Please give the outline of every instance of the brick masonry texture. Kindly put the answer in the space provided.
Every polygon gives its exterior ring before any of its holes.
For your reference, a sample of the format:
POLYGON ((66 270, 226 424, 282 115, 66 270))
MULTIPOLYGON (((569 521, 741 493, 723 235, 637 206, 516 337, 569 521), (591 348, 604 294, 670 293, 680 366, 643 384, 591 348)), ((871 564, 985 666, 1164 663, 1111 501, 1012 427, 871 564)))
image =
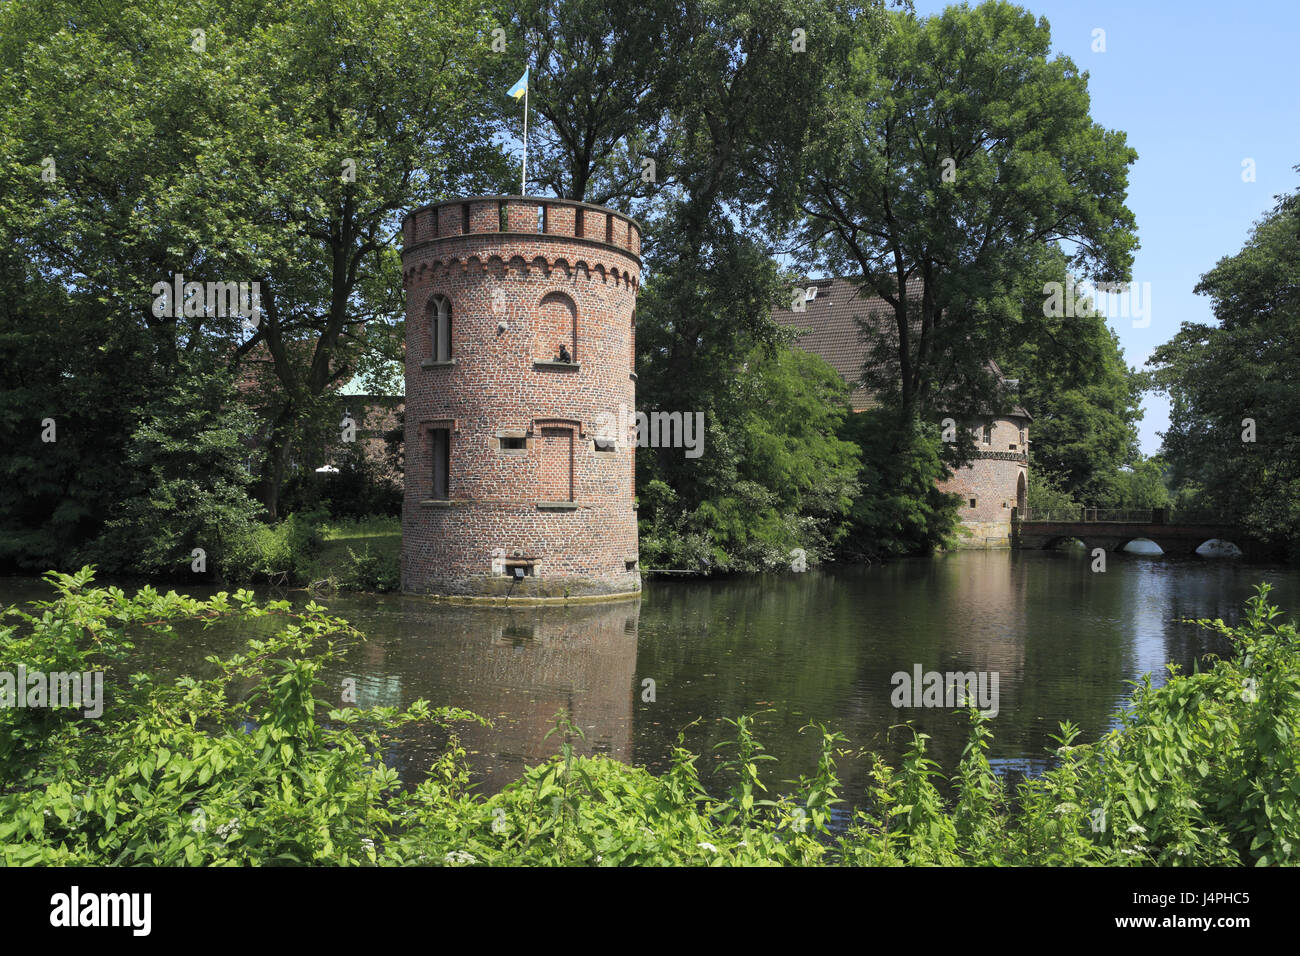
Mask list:
POLYGON ((982 429, 976 435, 977 457, 968 466, 956 470, 952 478, 937 485, 941 491, 957 493, 962 499, 958 510, 963 526, 971 533, 958 544, 973 547, 1011 547, 1011 510, 1025 506, 1019 495, 1027 482, 1027 445, 1021 443, 1021 429, 1027 435, 1028 423, 1024 418, 1009 416, 992 419, 991 441, 984 444, 982 429), (975 508, 970 507, 971 498, 975 500, 975 508))
POLYGON ((640 276, 640 227, 613 210, 568 201, 525 197, 486 197, 435 204, 412 211, 403 222, 403 273, 407 297, 406 352, 405 487, 403 513, 402 584, 404 591, 454 596, 575 597, 631 593, 640 590, 634 486, 634 431, 621 427, 614 452, 598 452, 593 444, 603 415, 634 408, 634 311, 640 276), (437 296, 451 304, 451 361, 433 363, 432 317, 437 296), (445 429, 450 435, 447 499, 433 501, 434 429, 445 429), (529 565, 530 576, 512 579, 512 562, 529 565), (574 364, 555 363, 562 342, 574 364), (504 448, 502 439, 524 439, 523 449, 504 448))

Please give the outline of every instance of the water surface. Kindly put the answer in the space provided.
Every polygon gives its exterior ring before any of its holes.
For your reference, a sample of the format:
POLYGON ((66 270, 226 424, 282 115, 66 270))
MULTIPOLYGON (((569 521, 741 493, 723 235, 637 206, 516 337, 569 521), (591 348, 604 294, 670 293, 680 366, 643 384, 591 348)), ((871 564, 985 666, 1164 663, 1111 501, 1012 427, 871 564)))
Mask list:
MULTIPOLYGON (((1226 652, 1217 637, 1179 619, 1205 617, 1236 621, 1256 582, 1273 583, 1273 601, 1294 617, 1300 594, 1300 570, 1224 561, 1108 554, 1106 573, 1093 573, 1087 553, 961 552, 929 559, 712 581, 651 580, 640 601, 569 607, 470 608, 440 605, 418 597, 349 595, 317 600, 367 633, 369 640, 326 676, 328 694, 340 695, 345 678, 355 679, 359 705, 405 705, 418 698, 466 708, 494 720, 494 728, 462 728, 479 785, 490 793, 559 748, 557 738, 545 739, 557 710, 567 710, 586 735, 576 749, 661 771, 681 731, 710 788, 719 788, 716 745, 733 734, 722 718, 757 713, 755 733, 778 762, 765 765, 774 783, 814 772, 818 749, 805 725, 818 721, 846 735, 850 747, 897 757, 910 738, 905 721, 931 736, 932 755, 947 769, 954 767, 966 740, 965 717, 944 709, 899 709, 891 705, 892 675, 900 670, 997 672, 999 696, 991 755, 999 768, 1038 770, 1061 720, 1072 720, 1090 740, 1107 731, 1131 689, 1126 682, 1148 673, 1162 683, 1169 661, 1190 670, 1203 654, 1226 652)), ((223 625, 142 642, 130 667, 165 674, 211 672, 206 655, 232 653, 254 630, 223 625)), ((431 732, 396 744, 389 756, 406 781, 418 781, 443 739, 431 732)), ((41 581, 0 578, 0 601, 12 603, 46 595, 41 581)), ((839 767, 847 798, 855 800, 866 785, 866 761, 848 759, 839 767)))

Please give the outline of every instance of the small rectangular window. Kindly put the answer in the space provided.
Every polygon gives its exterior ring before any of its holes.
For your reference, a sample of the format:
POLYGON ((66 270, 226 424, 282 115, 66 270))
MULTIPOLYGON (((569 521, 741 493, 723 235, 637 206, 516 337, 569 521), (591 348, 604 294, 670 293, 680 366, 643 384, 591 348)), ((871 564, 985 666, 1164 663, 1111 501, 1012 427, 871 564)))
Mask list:
POLYGON ((992 427, 990 423, 983 426, 983 444, 992 444, 992 427))
POLYGON ((525 451, 527 447, 527 441, 525 437, 502 437, 499 439, 501 451, 525 451))
POLYGON ((528 561, 508 561, 505 562, 505 576, 518 579, 534 576, 534 562, 528 561))
POLYGON ((594 449, 596 452, 609 453, 617 451, 616 441, 614 438, 596 437, 593 440, 594 449))
POLYGON ((969 507, 972 509, 976 508, 976 499, 972 497, 969 501, 969 507))

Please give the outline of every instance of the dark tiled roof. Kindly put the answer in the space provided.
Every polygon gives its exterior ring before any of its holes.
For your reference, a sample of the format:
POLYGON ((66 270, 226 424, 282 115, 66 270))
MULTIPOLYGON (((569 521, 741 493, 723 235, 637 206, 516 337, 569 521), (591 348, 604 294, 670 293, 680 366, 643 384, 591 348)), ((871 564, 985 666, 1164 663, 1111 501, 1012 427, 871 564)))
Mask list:
POLYGON ((859 319, 888 334, 894 320, 892 307, 879 297, 867 297, 863 291, 844 278, 802 280, 798 287, 818 289, 816 295, 806 302, 806 311, 800 313, 787 308, 774 310, 773 317, 778 323, 790 327, 812 329, 797 340, 798 347, 821 357, 837 371, 845 381, 854 386, 851 396, 852 407, 857 411, 879 406, 874 394, 856 385, 862 378, 868 350, 859 319))
MULTIPOLYGON (((809 330, 795 341, 799 347, 824 359, 853 387, 849 401, 855 412, 880 406, 876 394, 860 386, 869 353, 868 335, 874 333, 896 343, 897 335, 893 307, 883 299, 870 295, 845 277, 800 280, 796 288, 816 288, 816 295, 807 301, 804 313, 786 308, 773 310, 773 320, 784 326, 809 330)), ((908 294, 919 297, 921 291, 918 279, 908 283, 908 294)), ((1031 418, 1025 410, 1017 406, 1010 415, 1031 418)), ((1000 378, 1002 374, 994 365, 994 371, 1000 378)))

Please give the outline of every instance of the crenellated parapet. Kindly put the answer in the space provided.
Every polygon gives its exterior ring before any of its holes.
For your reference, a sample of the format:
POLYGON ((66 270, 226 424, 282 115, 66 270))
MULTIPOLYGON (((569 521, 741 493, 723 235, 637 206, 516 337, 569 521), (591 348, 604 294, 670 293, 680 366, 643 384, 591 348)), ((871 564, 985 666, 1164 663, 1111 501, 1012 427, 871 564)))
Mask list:
POLYGON ((540 197, 489 196, 462 200, 452 200, 423 206, 409 213, 403 221, 404 249, 408 252, 424 244, 446 239, 490 235, 498 243, 503 235, 553 238, 571 241, 577 239, 595 248, 608 247, 641 258, 641 228, 635 220, 614 210, 578 201, 540 197))

